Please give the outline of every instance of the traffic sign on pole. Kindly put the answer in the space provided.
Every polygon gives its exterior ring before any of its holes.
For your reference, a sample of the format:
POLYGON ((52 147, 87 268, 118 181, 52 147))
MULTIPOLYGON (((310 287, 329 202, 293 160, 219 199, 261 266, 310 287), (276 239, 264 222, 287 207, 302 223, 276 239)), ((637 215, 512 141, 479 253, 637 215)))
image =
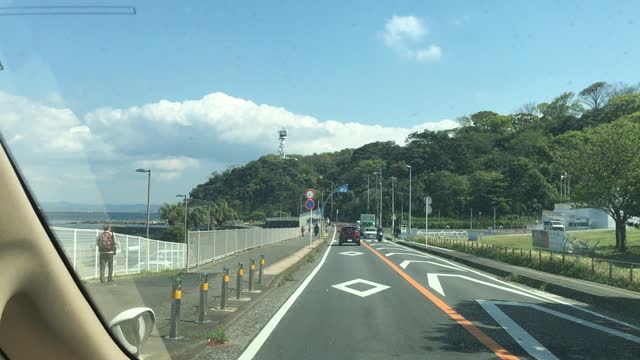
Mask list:
POLYGON ((428 205, 427 208, 427 210, 426 210, 428 214, 431 214, 432 212, 432 207, 428 205))
POLYGON ((426 199, 426 203, 427 205, 431 205, 432 203, 432 198, 429 196, 427 196, 426 199))
POLYGON ((315 191, 313 189, 309 189, 305 191, 305 195, 307 199, 314 199, 315 197, 315 191))
POLYGON ((315 206, 315 203, 313 199, 307 199, 304 204, 306 209, 311 210, 313 210, 315 206))

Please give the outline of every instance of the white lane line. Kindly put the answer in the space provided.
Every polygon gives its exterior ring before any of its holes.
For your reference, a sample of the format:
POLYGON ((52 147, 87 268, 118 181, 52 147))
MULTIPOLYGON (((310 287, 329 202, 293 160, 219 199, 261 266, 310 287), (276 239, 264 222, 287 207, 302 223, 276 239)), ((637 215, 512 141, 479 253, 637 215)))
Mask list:
POLYGON ((404 255, 417 256, 427 258, 431 258, 430 256, 422 254, 414 253, 389 253, 384 255, 387 257, 388 257, 396 255, 404 255))
POLYGON ((379 248, 374 248, 377 250, 399 250, 402 248, 396 247, 383 247, 379 248))
POLYGON ((397 245, 388 241, 385 241, 381 243, 376 243, 371 245, 372 247, 381 246, 390 246, 399 247, 399 245, 397 245))
POLYGON ((438 263, 431 261, 425 261, 428 263, 442 267, 451 269, 461 271, 467 271, 458 267, 451 266, 438 263))
POLYGON ((515 341, 528 353, 537 360, 559 360, 556 356, 540 343, 496 306, 494 302, 480 300, 476 300, 484 309, 515 341))
POLYGON ((525 292, 491 283, 474 278, 465 275, 455 274, 442 274, 428 273, 428 279, 434 278, 435 279, 440 276, 443 277, 456 277, 464 279, 491 287, 503 290, 509 292, 518 294, 523 296, 532 298, 540 301, 544 301, 544 299, 525 292))
POLYGON ((430 264, 455 270, 462 271, 466 271, 466 270, 451 266, 442 264, 427 260, 405 260, 399 265, 404 269, 406 269, 409 264, 414 263, 430 263, 430 264))
MULTIPOLYGON (((249 345, 238 359, 239 360, 249 360, 253 358, 264 344, 270 335, 291 307, 302 293, 324 264, 332 247, 329 246, 320 262, 289 298, 281 307, 260 332, 249 345)), ((335 239, 336 232, 334 227, 333 239, 335 239)))
POLYGON ((439 293, 443 296, 445 296, 445 295, 440 282, 437 274, 427 274, 428 282, 429 287, 430 287, 439 293))
POLYGON ((572 321, 581 325, 587 326, 600 331, 605 332, 611 335, 617 336, 636 343, 640 343, 640 337, 629 334, 613 329, 582 319, 563 313, 541 306, 533 304, 504 301, 491 301, 491 303, 499 305, 507 305, 525 307, 529 307, 567 320, 572 321))
MULTIPOLYGON (((544 301, 565 305, 577 310, 585 312, 590 314, 631 328, 636 330, 640 330, 640 327, 631 324, 593 311, 570 303, 560 299, 556 296, 542 291, 533 291, 520 286, 503 281, 466 266, 456 264, 454 265, 475 274, 502 284, 508 286, 512 287, 521 291, 532 294, 544 299, 544 301)), ((411 248, 401 244, 395 244, 404 249, 424 254, 418 250, 411 248)), ((433 258, 453 265, 451 262, 434 255, 429 256, 433 258)))
MULTIPOLYGON (((449 252, 453 251, 453 250, 445 248, 437 247, 438 246, 427 245, 427 247, 436 249, 449 252)), ((387 243, 396 244, 393 242, 388 240, 384 240, 384 242, 389 242, 387 243)), ((403 247, 403 245, 397 244, 395 245, 403 247)))

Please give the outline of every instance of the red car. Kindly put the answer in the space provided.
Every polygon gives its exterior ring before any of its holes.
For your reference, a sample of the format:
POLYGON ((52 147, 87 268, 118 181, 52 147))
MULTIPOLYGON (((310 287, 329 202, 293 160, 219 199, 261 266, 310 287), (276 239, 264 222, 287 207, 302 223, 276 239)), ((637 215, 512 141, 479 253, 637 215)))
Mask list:
POLYGON ((338 242, 340 246, 345 242, 349 242, 354 243, 360 246, 360 232, 359 232, 357 227, 355 226, 346 226, 341 228, 338 242))

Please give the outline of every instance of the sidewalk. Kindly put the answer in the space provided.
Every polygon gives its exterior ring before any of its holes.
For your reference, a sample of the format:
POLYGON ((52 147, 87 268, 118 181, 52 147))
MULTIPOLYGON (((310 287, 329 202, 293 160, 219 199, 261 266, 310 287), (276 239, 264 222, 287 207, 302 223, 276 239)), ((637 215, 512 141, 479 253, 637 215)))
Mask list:
MULTIPOLYGON (((156 327, 143 347, 143 353, 153 355, 153 359, 174 359, 183 357, 206 344, 206 334, 225 324, 246 308, 251 307, 254 300, 263 295, 280 272, 286 270, 288 266, 283 266, 293 255, 309 248, 309 237, 298 237, 274 244, 248 250, 195 268, 191 268, 189 273, 173 271, 131 278, 116 278, 114 283, 86 282, 85 286, 105 319, 108 321, 124 310, 137 307, 149 307, 156 313, 156 327), (209 324, 198 324, 194 322, 198 317, 200 273, 208 273, 209 288, 208 293, 208 305, 210 309, 219 306, 222 283, 223 267, 229 268, 229 290, 227 307, 237 308, 236 312, 213 310, 209 310, 206 319, 211 320, 209 324), (177 275, 182 279, 182 289, 180 335, 186 336, 184 340, 166 340, 161 337, 169 334, 171 302, 171 288, 172 278, 177 275), (243 291, 241 295, 241 301, 235 300, 238 262, 244 262, 243 291), (254 258, 256 266, 254 281, 254 292, 248 292, 249 260, 254 258), (263 284, 258 286, 258 274, 260 255, 264 255, 265 261, 263 284), (279 267, 278 271, 273 271, 273 267, 279 267)), ((314 246, 318 244, 318 238, 314 238, 314 246)))
POLYGON ((536 286, 545 286, 545 291, 601 307, 614 312, 640 320, 640 293, 593 282, 557 275, 523 267, 516 266, 466 253, 448 249, 444 250, 431 246, 427 247, 420 243, 398 240, 398 243, 426 252, 463 263, 467 265, 500 276, 506 276, 513 275, 518 277, 517 281, 536 286))

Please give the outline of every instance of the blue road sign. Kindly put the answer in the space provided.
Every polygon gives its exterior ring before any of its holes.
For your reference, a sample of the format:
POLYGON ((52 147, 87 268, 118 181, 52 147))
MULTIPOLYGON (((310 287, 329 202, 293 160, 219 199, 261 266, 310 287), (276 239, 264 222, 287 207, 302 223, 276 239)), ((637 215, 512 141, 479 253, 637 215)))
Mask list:
POLYGON ((306 209, 311 210, 315 207, 315 203, 314 200, 310 199, 307 199, 304 204, 306 209))

